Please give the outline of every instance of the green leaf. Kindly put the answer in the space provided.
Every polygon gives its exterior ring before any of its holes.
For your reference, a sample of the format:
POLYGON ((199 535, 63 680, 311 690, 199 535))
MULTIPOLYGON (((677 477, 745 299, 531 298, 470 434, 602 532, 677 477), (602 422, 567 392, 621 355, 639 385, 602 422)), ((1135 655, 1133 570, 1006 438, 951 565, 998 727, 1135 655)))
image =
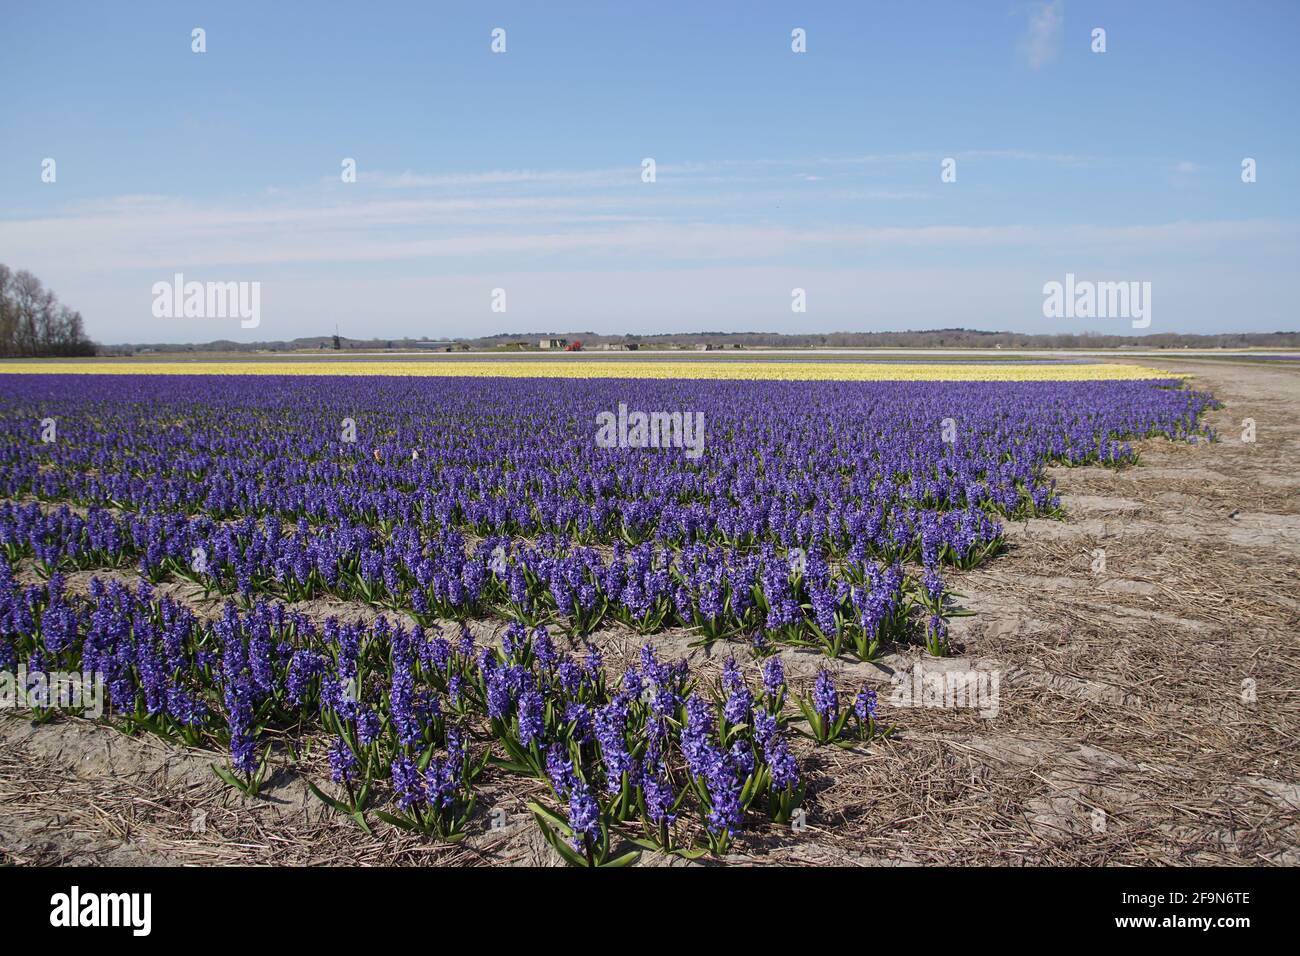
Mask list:
POLYGON ((707 855, 710 850, 706 847, 697 847, 689 849, 677 849, 672 851, 674 854, 689 860, 697 860, 707 855))
POLYGON ((649 851, 673 852, 662 846, 653 840, 642 837, 630 837, 628 841, 649 851))
MULTIPOLYGON (((569 864, 584 868, 589 866, 586 857, 576 851, 552 829, 546 818, 558 819, 554 814, 534 803, 530 803, 529 807, 533 810, 537 823, 549 845, 569 864)), ((572 831, 565 825, 556 823, 555 827, 571 835, 572 831)))
POLYGON ((248 785, 237 778, 226 768, 216 764, 212 764, 211 767, 218 777, 228 784, 246 795, 249 791, 248 785))
POLYGON ((559 839, 554 839, 551 844, 556 851, 570 864, 582 868, 588 868, 589 864, 584 856, 576 851, 566 842, 559 839))
POLYGON ((535 774, 535 769, 529 765, 512 761, 503 758, 493 757, 489 760, 493 765, 513 773, 525 774, 530 776, 535 774))
POLYGON ((409 831, 414 831, 418 829, 414 823, 408 820, 385 812, 380 810, 374 810, 373 813, 384 822, 396 827, 409 831))
POLYGON ((534 814, 543 818, 547 821, 563 829, 565 833, 571 834, 565 819, 553 811, 535 802, 530 802, 526 805, 534 814))
POLYGON ((311 781, 307 780, 306 784, 311 792, 321 801, 332 808, 336 811, 345 815, 351 815, 353 810, 340 801, 327 795, 322 791, 311 781))
POLYGON ((627 866, 637 862, 641 856, 640 851, 632 851, 615 859, 599 864, 602 868, 621 867, 627 866))

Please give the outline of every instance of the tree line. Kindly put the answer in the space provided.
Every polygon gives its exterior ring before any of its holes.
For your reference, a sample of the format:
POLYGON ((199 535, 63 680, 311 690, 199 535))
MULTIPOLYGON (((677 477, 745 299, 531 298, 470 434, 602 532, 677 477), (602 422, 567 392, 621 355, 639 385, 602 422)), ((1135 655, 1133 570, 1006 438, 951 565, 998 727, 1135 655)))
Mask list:
POLYGON ((37 277, 25 270, 14 271, 0 262, 0 357, 87 356, 96 354, 95 346, 85 334, 83 319, 80 313, 60 303, 53 292, 45 288, 37 277))

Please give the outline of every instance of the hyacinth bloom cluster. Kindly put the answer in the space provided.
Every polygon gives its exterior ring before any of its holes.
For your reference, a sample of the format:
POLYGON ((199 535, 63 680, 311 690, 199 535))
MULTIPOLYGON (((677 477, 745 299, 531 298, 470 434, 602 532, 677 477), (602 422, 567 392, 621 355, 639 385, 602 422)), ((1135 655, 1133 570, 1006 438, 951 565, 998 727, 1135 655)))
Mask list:
POLYGON ((216 714, 215 696, 224 695, 235 704, 235 734, 229 734, 233 758, 247 767, 250 753, 241 721, 247 716, 244 693, 254 679, 250 673, 237 689, 222 682, 223 661, 216 639, 200 645, 191 640, 198 623, 193 611, 166 598, 153 602, 150 586, 142 583, 134 593, 119 584, 92 580, 88 601, 67 596, 62 576, 55 574, 47 584, 23 588, 17 585, 8 563, 0 559, 0 671, 14 671, 21 665, 33 672, 81 672, 101 675, 108 702, 129 729, 146 724, 192 743, 198 742, 216 714), (201 681, 209 688, 205 694, 196 689, 201 681))
POLYGON ((548 813, 561 822, 564 846, 577 863, 606 864, 614 830, 641 845, 688 855, 698 853, 692 833, 703 834, 703 846, 720 853, 748 823, 764 817, 786 823, 801 797, 800 769, 788 745, 785 679, 778 659, 769 660, 752 688, 731 660, 718 687, 703 686, 684 661, 663 662, 648 644, 617 680, 610 679, 599 654, 562 651, 544 627, 509 624, 498 646, 480 646, 464 628, 453 638, 379 617, 367 625, 329 619, 320 626, 277 602, 259 601, 245 611, 228 602, 216 618, 205 622, 142 582, 134 589, 93 579, 86 595, 70 598, 59 575, 42 585, 17 586, 7 563, 0 560, 0 664, 103 672, 108 688, 108 719, 127 729, 227 746, 230 767, 217 769, 222 778, 252 794, 271 760, 301 760, 302 740, 321 740, 322 780, 308 784, 323 800, 368 828, 365 815, 447 840, 461 839, 475 806, 474 788, 495 743, 506 753, 497 766, 548 781, 556 801, 538 817, 549 836, 556 835, 548 813), (291 748, 273 748, 271 738, 300 741, 291 748), (324 793, 325 777, 345 798, 324 793))
POLYGON ((704 641, 749 640, 763 655, 781 643, 871 659, 892 643, 921 642, 935 655, 949 652, 947 568, 971 568, 999 553, 1005 520, 1060 512, 1046 466, 1132 463, 1135 437, 1197 438, 1211 398, 1174 380, 938 382, 472 377, 8 375, 0 399, 0 667, 103 673, 114 725, 229 752, 222 779, 254 795, 272 763, 294 761, 321 800, 368 830, 373 819, 444 840, 460 840, 475 812, 475 790, 487 768, 543 781, 549 796, 531 806, 544 835, 567 861, 590 866, 627 862, 619 841, 678 854, 720 853, 758 820, 789 821, 803 797, 803 774, 789 743, 792 732, 834 744, 853 726, 860 741, 882 735, 874 692, 842 693, 824 671, 805 695, 789 693, 779 657, 767 657, 752 681, 730 660, 716 685, 648 650, 617 676, 581 639, 611 623, 645 634, 686 627, 704 641), (597 416, 618 407, 703 414, 704 451, 600 447, 597 416), (318 621, 285 604, 325 596, 371 605, 372 624, 318 621), (149 586, 189 579, 221 602, 202 616, 149 586), (68 571, 138 571, 138 586, 92 581, 88 594, 70 595, 68 571), (476 646, 465 621, 507 619, 499 645, 476 646), (17 568, 47 580, 20 588, 17 568), (46 420, 57 422, 57 440, 41 440, 46 420))
POLYGON ((1045 464, 1129 461, 1128 436, 1192 434, 1210 398, 1167 381, 998 383, 447 380, 86 376, 12 376, 0 410, 0 494, 12 500, 0 504, 0 545, 12 561, 32 557, 43 570, 136 566, 153 581, 183 575, 218 593, 297 600, 328 595, 411 609, 424 624, 496 613, 581 634, 616 619, 646 634, 670 625, 694 628, 710 639, 743 635, 871 656, 891 640, 922 640, 938 654, 947 648, 942 598, 932 588, 942 565, 971 566, 996 553, 1002 542, 1001 517, 1053 513, 1057 506, 1045 464), (667 450, 603 449, 594 442, 595 415, 621 402, 640 408, 702 409, 709 424, 704 455, 694 460, 667 450), (57 443, 35 441, 34 423, 51 416, 60 424, 57 443), (355 441, 344 441, 343 420, 355 424, 355 441), (929 568, 925 582, 903 567, 929 568))
POLYGON ((238 595, 249 602, 261 594, 297 601, 326 595, 363 600, 412 612, 422 623, 485 616, 495 611, 528 623, 558 622, 569 633, 586 634, 606 622, 618 621, 646 634, 671 626, 693 627, 710 640, 756 634, 768 639, 818 645, 834 656, 846 646, 863 658, 873 656, 885 640, 907 640, 925 618, 912 612, 926 605, 919 579, 904 573, 902 563, 845 559, 834 569, 816 553, 799 570, 771 544, 752 550, 695 545, 676 551, 646 543, 631 548, 616 543, 605 558, 594 547, 571 547, 550 535, 533 544, 490 538, 470 547, 457 531, 427 539, 415 528, 394 528, 385 540, 373 529, 348 526, 326 529, 284 528, 276 518, 219 525, 206 518, 121 516, 99 508, 81 516, 64 507, 52 511, 39 504, 0 504, 0 544, 13 562, 31 556, 46 571, 133 565, 155 582, 173 575, 202 583, 210 591, 238 595), (201 571, 194 554, 204 555, 201 571))
POLYGON ((718 690, 700 687, 685 662, 662 662, 648 644, 617 681, 606 681, 599 656, 591 653, 578 662, 556 648, 547 630, 514 624, 506 631, 501 652, 479 654, 479 674, 492 727, 509 755, 508 767, 549 781, 557 807, 535 807, 539 822, 558 850, 573 862, 599 866, 609 862, 609 828, 624 824, 641 834, 632 842, 670 852, 692 853, 679 843, 677 820, 693 810, 710 848, 720 853, 752 813, 761 808, 774 821, 786 822, 801 793, 798 768, 788 747, 781 708, 785 681, 771 693, 750 689, 732 661, 718 690))
MULTIPOLYGON (((78 376, 7 376, 0 414, 0 492, 155 514, 203 514, 216 520, 253 516, 372 527, 403 524, 511 537, 553 534, 593 543, 648 540, 664 543, 773 544, 840 554, 918 544, 924 516, 975 507, 1012 515, 1051 507, 1051 489, 1040 473, 1044 463, 1122 462, 1133 455, 1124 438, 1160 434, 1181 438, 1192 433, 1210 398, 1169 381, 1007 383, 412 380, 385 378, 78 376), (595 416, 622 402, 634 408, 702 411, 708 424, 705 454, 698 460, 659 450, 601 448, 594 443, 595 416), (58 442, 39 442, 39 421, 52 417, 58 424, 58 442), (343 441, 345 418, 355 422, 355 442, 343 441)), ((960 546, 962 528, 943 525, 939 545, 960 546)))

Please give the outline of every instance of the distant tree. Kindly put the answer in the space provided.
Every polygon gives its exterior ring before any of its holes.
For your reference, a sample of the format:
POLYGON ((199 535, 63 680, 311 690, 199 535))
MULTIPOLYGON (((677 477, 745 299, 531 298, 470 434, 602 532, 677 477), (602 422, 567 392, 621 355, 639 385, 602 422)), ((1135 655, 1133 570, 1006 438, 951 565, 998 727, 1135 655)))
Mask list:
POLYGON ((14 271, 0 262, 0 357, 67 356, 95 355, 95 346, 85 335, 83 319, 80 313, 61 305, 52 291, 45 289, 39 279, 25 270, 14 271))

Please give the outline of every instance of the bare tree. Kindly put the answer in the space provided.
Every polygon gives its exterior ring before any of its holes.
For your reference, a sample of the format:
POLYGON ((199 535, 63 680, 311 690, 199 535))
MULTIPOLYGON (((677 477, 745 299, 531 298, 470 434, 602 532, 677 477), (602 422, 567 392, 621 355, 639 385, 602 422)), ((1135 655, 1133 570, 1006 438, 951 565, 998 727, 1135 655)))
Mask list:
POLYGON ((74 356, 95 354, 95 348, 85 335, 83 319, 79 313, 60 304, 52 291, 45 289, 39 279, 25 270, 14 272, 0 263, 0 356, 74 356))

